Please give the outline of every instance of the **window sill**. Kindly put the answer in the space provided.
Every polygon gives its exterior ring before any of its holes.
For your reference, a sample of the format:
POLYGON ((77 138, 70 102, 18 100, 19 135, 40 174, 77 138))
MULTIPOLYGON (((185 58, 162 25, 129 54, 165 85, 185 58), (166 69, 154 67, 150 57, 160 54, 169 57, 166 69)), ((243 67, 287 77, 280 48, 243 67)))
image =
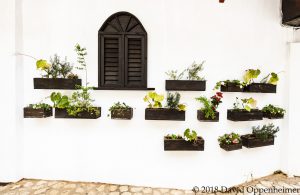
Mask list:
POLYGON ((155 88, 121 88, 111 87, 107 87, 103 88, 105 87, 101 87, 99 88, 94 88, 94 90, 124 90, 129 91, 127 90, 132 90, 139 91, 137 90, 144 91, 155 90, 155 88))

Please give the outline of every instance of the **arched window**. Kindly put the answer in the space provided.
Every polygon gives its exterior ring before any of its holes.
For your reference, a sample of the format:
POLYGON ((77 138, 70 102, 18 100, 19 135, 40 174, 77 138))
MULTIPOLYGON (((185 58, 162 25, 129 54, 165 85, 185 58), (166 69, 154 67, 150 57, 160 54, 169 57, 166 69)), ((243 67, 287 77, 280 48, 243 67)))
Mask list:
POLYGON ((147 33, 139 20, 133 15, 127 12, 119 12, 110 16, 103 24, 98 33, 98 52, 99 76, 98 85, 99 89, 143 89, 147 88, 147 33))

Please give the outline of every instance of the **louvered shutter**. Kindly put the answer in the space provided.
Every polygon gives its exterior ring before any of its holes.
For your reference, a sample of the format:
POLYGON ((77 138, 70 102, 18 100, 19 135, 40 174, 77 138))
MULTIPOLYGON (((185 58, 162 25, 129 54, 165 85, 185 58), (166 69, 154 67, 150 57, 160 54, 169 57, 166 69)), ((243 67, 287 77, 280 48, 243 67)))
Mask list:
POLYGON ((146 75, 147 75, 146 61, 145 40, 145 39, 144 35, 125 35, 125 83, 125 87, 131 88, 138 87, 147 87, 146 75))
POLYGON ((101 50, 100 61, 101 65, 100 66, 101 82, 101 86, 104 87, 123 87, 124 85, 124 62, 123 55, 124 57, 123 51, 125 50, 121 49, 124 47, 123 42, 124 42, 121 35, 102 35, 100 41, 100 52, 101 50))

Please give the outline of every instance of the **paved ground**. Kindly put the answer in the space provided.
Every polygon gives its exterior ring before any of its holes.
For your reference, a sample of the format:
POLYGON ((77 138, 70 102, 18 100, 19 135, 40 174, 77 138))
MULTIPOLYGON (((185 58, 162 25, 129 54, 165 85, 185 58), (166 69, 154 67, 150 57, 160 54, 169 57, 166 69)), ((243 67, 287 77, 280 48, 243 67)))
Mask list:
MULTIPOLYGON (((195 195, 193 191, 184 190, 168 189, 159 189, 146 187, 142 187, 118 185, 99 183, 70 182, 64 181, 53 181, 37 180, 25 179, 15 183, 4 186, 0 186, 0 195, 151 195, 149 194, 158 195, 168 194, 173 195, 195 195)), ((282 174, 274 174, 274 175, 262 178, 246 183, 240 185, 232 188, 230 193, 229 192, 225 193, 216 192, 208 194, 267 194, 300 194, 300 178, 288 178, 282 174), (259 193, 258 190, 265 190, 268 189, 290 189, 295 191, 288 191, 281 193, 278 191, 274 193, 259 193), (237 193, 237 189, 241 190, 237 193), (240 191, 244 188, 244 192, 240 191)), ((204 194, 199 192, 197 194, 204 194)))

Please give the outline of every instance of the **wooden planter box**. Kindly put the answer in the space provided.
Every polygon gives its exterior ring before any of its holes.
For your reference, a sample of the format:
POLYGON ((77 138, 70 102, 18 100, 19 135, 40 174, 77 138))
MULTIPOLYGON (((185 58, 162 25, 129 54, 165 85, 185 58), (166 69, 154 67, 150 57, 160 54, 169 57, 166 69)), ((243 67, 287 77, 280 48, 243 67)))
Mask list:
POLYGON ((56 78, 34 78, 34 89, 76 89, 76 85, 80 85, 81 87, 81 79, 74 79, 56 78))
POLYGON ((263 115, 262 111, 257 109, 253 109, 249 112, 246 110, 238 110, 231 109, 227 110, 227 119, 233 121, 248 121, 261 120, 263 119, 263 115))
POLYGON ((160 108, 146 108, 145 111, 145 120, 168 120, 181 121, 185 121, 185 111, 180 111, 176 109, 160 108))
POLYGON ((187 141, 183 139, 172 139, 165 136, 164 139, 164 151, 204 151, 204 141, 202 137, 198 137, 198 139, 196 143, 187 141))
POLYGON ((264 93, 276 93, 276 90, 277 86, 272 84, 264 83, 254 83, 247 85, 244 89, 245 92, 264 93))
POLYGON ((133 109, 131 108, 127 109, 115 109, 111 111, 111 119, 123 119, 130 120, 133 116, 133 109))
POLYGON ((269 112, 263 112, 263 118, 274 119, 280 119, 284 118, 284 114, 272 114, 269 112))
POLYGON ((42 118, 51 117, 53 114, 52 108, 50 109, 34 109, 30 107, 25 107, 24 110, 24 118, 42 118))
POLYGON ((225 85, 221 85, 221 91, 224 92, 243 92, 244 90, 244 88, 240 88, 240 86, 235 84, 236 83, 228 83, 225 85))
POLYGON ((90 113, 86 111, 79 113, 77 114, 79 115, 73 116, 69 115, 67 111, 67 109, 63 109, 55 108, 55 118, 62 118, 79 119, 96 119, 100 117, 101 117, 101 107, 94 107, 97 108, 100 112, 99 116, 96 116, 95 112, 91 113, 90 113))
POLYGON ((237 143, 239 144, 220 144, 220 147, 226 151, 232 151, 242 149, 242 143, 237 143))
POLYGON ((215 112, 215 117, 214 119, 210 118, 205 118, 205 115, 203 111, 199 110, 197 110, 197 118, 199 121, 208 122, 218 122, 219 120, 219 112, 215 112))
POLYGON ((263 146, 274 145, 274 137, 270 138, 266 140, 259 139, 257 138, 252 134, 249 134, 241 136, 243 146, 244 146, 248 148, 263 147, 263 146))
POLYGON ((206 81, 187 80, 166 80, 165 87, 166 90, 171 91, 205 91, 206 89, 206 81))

